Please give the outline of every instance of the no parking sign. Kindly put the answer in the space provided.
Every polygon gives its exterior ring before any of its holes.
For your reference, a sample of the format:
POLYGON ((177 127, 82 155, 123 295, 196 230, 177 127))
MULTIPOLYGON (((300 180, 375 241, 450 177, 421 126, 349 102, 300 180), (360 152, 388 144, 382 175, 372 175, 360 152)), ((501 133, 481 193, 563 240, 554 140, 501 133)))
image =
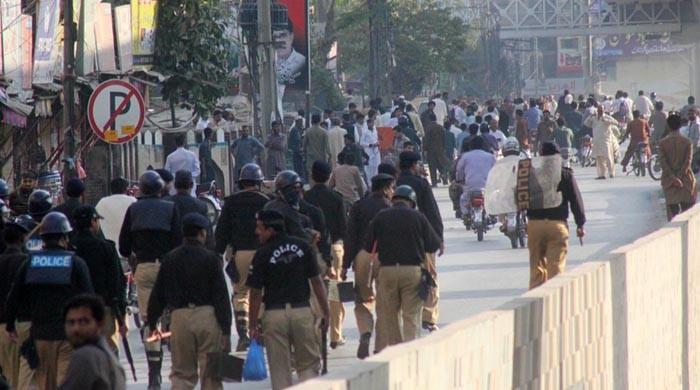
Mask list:
POLYGON ((138 90, 128 82, 114 79, 106 81, 100 84, 91 95, 88 106, 88 119, 93 132, 103 141, 114 144, 120 144, 128 142, 136 136, 142 128, 145 116, 145 106, 143 98, 138 90))

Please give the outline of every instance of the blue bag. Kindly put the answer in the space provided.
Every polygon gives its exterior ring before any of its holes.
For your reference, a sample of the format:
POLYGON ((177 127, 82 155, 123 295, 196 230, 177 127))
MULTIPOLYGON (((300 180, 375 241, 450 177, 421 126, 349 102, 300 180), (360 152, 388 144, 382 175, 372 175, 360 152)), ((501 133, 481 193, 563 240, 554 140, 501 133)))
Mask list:
POLYGON ((260 381, 267 378, 267 371, 263 347, 253 338, 249 347, 243 369, 243 379, 246 381, 260 381))

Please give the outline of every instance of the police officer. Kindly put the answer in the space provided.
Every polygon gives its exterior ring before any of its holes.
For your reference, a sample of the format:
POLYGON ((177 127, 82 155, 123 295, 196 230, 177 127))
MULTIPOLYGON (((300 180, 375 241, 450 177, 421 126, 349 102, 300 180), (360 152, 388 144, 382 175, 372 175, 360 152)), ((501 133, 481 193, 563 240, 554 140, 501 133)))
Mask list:
POLYGON ((38 189, 32 192, 28 199, 28 212, 34 222, 31 227, 30 235, 25 244, 25 248, 29 251, 35 251, 42 250, 43 244, 40 233, 37 228, 37 227, 44 217, 52 209, 53 201, 51 194, 47 191, 38 189))
MULTIPOLYGON (((180 170, 175 173, 174 186, 176 193, 173 195, 166 196, 162 199, 175 203, 175 204, 181 217, 191 212, 196 212, 208 218, 208 209, 206 203, 192 195, 192 191, 194 184, 192 173, 186 170, 180 170)), ((211 230, 207 232, 207 246, 213 249, 213 232, 211 230)))
POLYGON ((249 293, 249 289, 246 284, 248 274, 252 260, 259 243, 255 234, 256 214, 264 208, 269 198, 259 190, 264 177, 261 169, 257 164, 249 163, 242 167, 239 175, 238 186, 242 190, 224 199, 223 208, 216 227, 216 252, 223 255, 229 245, 231 249, 230 261, 235 270, 232 274, 237 275, 238 281, 234 280, 233 305, 237 331, 239 338, 235 351, 243 351, 247 349, 250 341, 248 331, 249 293))
POLYGON ((5 304, 16 275, 24 261, 29 257, 23 250, 24 241, 30 228, 26 220, 18 223, 14 222, 7 223, 2 233, 2 237, 5 249, 0 257, 0 329, 0 366, 3 374, 7 379, 11 388, 24 389, 29 387, 32 379, 32 373, 25 360, 20 360, 19 346, 29 337, 29 333, 31 313, 24 307, 19 307, 15 328, 18 335, 18 341, 12 341, 4 330, 7 320, 5 304))
MULTIPOLYGON (((327 274, 330 279, 335 280, 339 279, 342 267, 343 255, 343 240, 347 232, 347 215, 342 195, 335 191, 330 189, 327 185, 332 170, 328 162, 316 161, 312 166, 312 187, 304 195, 304 199, 313 205, 321 209, 325 218, 330 237, 332 261, 327 274)), ((330 321, 330 345, 333 349, 345 343, 342 331, 342 325, 345 315, 344 307, 341 301, 330 301, 331 316, 330 321)))
POLYGON ((223 389, 221 379, 210 376, 206 372, 208 353, 230 351, 231 310, 226 283, 221 268, 221 256, 205 248, 206 239, 210 224, 207 218, 197 213, 189 213, 182 218, 184 238, 183 244, 165 256, 150 297, 147 318, 152 337, 158 337, 157 320, 167 306, 171 311, 171 342, 172 366, 170 378, 174 389, 193 389, 198 381, 198 369, 202 389, 223 389))
POLYGON ((286 234, 284 216, 277 211, 268 210, 258 213, 256 232, 262 245, 257 251, 254 257, 247 283, 250 288, 250 320, 252 337, 257 338, 261 336, 258 327, 258 317, 261 300, 266 305, 262 320, 262 336, 267 353, 272 387, 273 390, 285 388, 292 385, 292 376, 290 351, 293 347, 293 363, 301 382, 319 375, 320 363, 319 337, 315 317, 310 307, 311 287, 314 292, 322 312, 321 328, 324 332, 327 327, 329 315, 329 308, 315 253, 312 247, 304 240, 286 234))
MULTIPOLYGON (((139 310, 145 324, 148 324, 148 301, 160 267, 160 263, 164 255, 181 244, 181 223, 179 213, 174 203, 160 199, 164 184, 160 175, 154 171, 147 171, 140 177, 139 184, 142 197, 137 202, 130 205, 126 213, 120 234, 119 243, 120 254, 124 257, 129 257, 134 253, 136 265, 134 279, 136 285, 139 310)), ((161 341, 147 342, 144 337, 144 344, 148 361, 149 371, 149 389, 160 389, 161 379, 160 373, 162 361, 161 341)), ((143 331, 143 335, 148 336, 150 331, 147 326, 143 331)))
MULTIPOLYGON (((416 196, 416 206, 420 212, 424 214, 427 219, 440 239, 439 251, 438 255, 441 256, 444 250, 443 229, 443 224, 439 209, 430 185, 426 179, 420 175, 420 167, 419 162, 421 158, 419 153, 414 152, 402 152, 399 157, 399 167, 401 171, 396 182, 396 186, 407 185, 412 188, 416 196)), ((422 323, 423 329, 433 331, 438 329, 437 325, 439 312, 438 308, 439 292, 438 288, 434 288, 434 293, 424 304, 424 308, 422 314, 422 323)), ((430 252, 426 254, 426 267, 431 274, 434 280, 437 281, 436 260, 436 252, 430 252)))
POLYGON ((404 185, 397 187, 392 198, 393 206, 379 212, 370 224, 365 250, 369 251, 376 246, 380 265, 377 278, 377 328, 379 335, 375 344, 375 349, 380 352, 384 347, 415 339, 420 335, 419 322, 423 303, 419 295, 422 267, 425 262, 425 255, 438 250, 441 244, 440 239, 424 215, 416 210, 417 196, 411 187, 404 185), (399 324, 399 315, 403 320, 403 330, 399 324))
POLYGON ((61 212, 50 212, 43 219, 40 226, 40 232, 44 245, 43 250, 32 252, 29 259, 20 268, 7 301, 7 320, 6 329, 11 338, 17 338, 16 320, 20 305, 28 305, 31 315, 31 334, 35 343, 38 362, 35 375, 37 386, 43 390, 53 390, 63 381, 72 352, 72 347, 66 339, 62 311, 64 304, 75 295, 93 292, 89 271, 85 262, 73 252, 67 250, 69 243, 68 235, 72 230, 69 221, 61 212))
POLYGON ((302 185, 301 179, 297 173, 293 171, 287 170, 281 172, 276 176, 274 184, 276 197, 265 205, 265 210, 271 210, 279 212, 283 217, 287 234, 300 238, 309 243, 320 240, 320 232, 314 231, 312 222, 309 217, 300 212, 300 204, 302 185))
POLYGON ((127 330, 125 323, 126 295, 126 281, 115 244, 100 237, 100 222, 102 218, 92 206, 81 206, 74 211, 73 218, 77 232, 73 235, 71 242, 76 254, 85 260, 89 270, 94 290, 105 302, 106 308, 104 323, 102 330, 108 345, 117 355, 118 349, 117 322, 119 325, 119 333, 124 336, 127 330))
MULTIPOLYGON (((352 207, 350 213, 347 238, 344 242, 344 252, 343 267, 341 278, 346 279, 348 269, 352 267, 354 274, 356 297, 354 312, 361 337, 357 352, 358 358, 363 359, 369 356, 369 345, 374 327, 375 293, 373 286, 375 281, 369 278, 375 279, 379 268, 378 262, 373 261, 371 252, 364 249, 369 225, 372 220, 381 210, 391 207, 391 202, 394 192, 394 183, 395 179, 392 175, 381 173, 372 178, 372 191, 370 195, 356 202, 352 207)), ((378 338, 375 342, 375 347, 378 343, 378 338)))

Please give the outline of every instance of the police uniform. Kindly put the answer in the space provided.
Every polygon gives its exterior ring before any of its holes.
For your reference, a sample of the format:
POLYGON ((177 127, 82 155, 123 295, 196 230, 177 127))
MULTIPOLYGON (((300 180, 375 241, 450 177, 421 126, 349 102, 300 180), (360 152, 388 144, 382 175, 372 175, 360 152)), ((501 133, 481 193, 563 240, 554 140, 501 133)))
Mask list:
POLYGON ((106 311, 103 333, 109 346, 116 354, 118 350, 117 318, 124 316, 126 308, 126 280, 116 248, 113 242, 102 239, 90 230, 90 223, 95 218, 102 219, 92 206, 83 206, 76 209, 73 215, 73 220, 80 226, 71 239, 71 244, 75 250, 76 255, 80 256, 87 264, 95 293, 101 297, 105 303, 106 311))
MULTIPOLYGON (((405 185, 410 186, 415 192, 417 199, 416 206, 419 211, 423 213, 438 236, 441 242, 443 241, 443 224, 439 209, 430 185, 427 180, 406 170, 402 170, 396 182, 396 186, 405 185)), ((424 306, 422 314, 422 322, 425 324, 435 325, 438 321, 439 313, 438 303, 439 299, 439 286, 434 289, 434 295, 424 302, 424 306)), ((426 257, 425 266, 437 284, 436 253, 434 251, 426 253, 426 257)), ((402 154, 401 158, 416 159, 421 159, 417 153, 408 152, 402 154)))
POLYGON ((5 308, 5 303, 13 283, 22 263, 30 257, 18 248, 14 247, 8 247, 0 256, 0 366, 4 375, 7 379, 11 388, 26 388, 30 385, 32 377, 31 370, 25 370, 23 377, 24 380, 20 381, 20 363, 25 360, 20 358, 19 346, 29 337, 30 315, 26 308, 20 307, 20 311, 17 316, 16 330, 19 338, 18 342, 12 341, 4 330, 7 322, 7 316, 5 308))
POLYGON ((262 317, 262 332, 269 364, 272 389, 276 390, 292 386, 292 378, 290 349, 293 350, 294 367, 301 381, 317 376, 320 369, 320 348, 316 324, 316 318, 312 312, 310 305, 311 290, 309 286, 309 279, 319 276, 320 272, 314 250, 303 240, 280 232, 267 243, 259 248, 254 257, 247 283, 251 289, 263 290, 263 299, 265 311, 262 317))
MULTIPOLYGON (((313 186, 310 190, 305 193, 305 199, 310 203, 321 209, 325 218, 330 236, 330 245, 332 261, 331 267, 338 280, 341 272, 343 257, 343 240, 347 232, 347 215, 344 202, 342 196, 321 183, 313 186)), ((345 315, 343 303, 339 301, 329 301, 330 307, 330 341, 335 344, 343 340, 342 326, 345 315)))
MULTIPOLYGON (((72 252, 54 244, 47 244, 43 250, 31 253, 29 260, 21 266, 7 301, 7 332, 16 331, 15 324, 20 305, 28 305, 31 315, 31 333, 34 339, 39 362, 35 375, 37 385, 44 390, 53 390, 63 381, 73 349, 65 337, 62 309, 65 303, 74 296, 83 293, 93 293, 88 267, 83 260, 72 252)), ((49 212, 47 218, 54 214, 49 212)))
POLYGON ((377 282, 377 330, 380 336, 375 343, 375 350, 380 351, 386 346, 412 340, 420 335, 420 319, 423 303, 419 295, 419 288, 421 280, 421 266, 424 262, 425 254, 438 251, 441 241, 424 215, 401 202, 397 202, 390 208, 380 211, 370 224, 365 250, 370 251, 376 245, 380 266, 377 282), (403 320, 403 330, 399 325, 399 315, 403 320))
POLYGON ((259 244, 255 234, 256 214, 264 208, 269 199, 266 195, 256 190, 245 190, 227 197, 224 201, 224 205, 216 227, 216 251, 222 255, 230 245, 232 252, 232 259, 236 268, 239 279, 234 285, 233 292, 233 305, 237 331, 239 339, 248 339, 249 289, 246 284, 251 262, 259 244))
MULTIPOLYGON (((208 354, 222 351, 222 335, 230 338, 231 326, 231 308, 226 284, 222 270, 220 256, 206 248, 204 244, 192 237, 185 237, 183 244, 164 257, 149 301, 148 312, 148 326, 154 330, 165 307, 171 309, 171 321, 170 330, 172 334, 170 344, 172 363, 170 378, 174 389, 193 389, 201 378, 201 389, 223 389, 221 380, 207 375, 205 371, 208 354)), ((209 229, 209 220, 194 212, 183 217, 183 225, 205 230, 209 229)))
MULTIPOLYGON (((163 187, 163 182, 157 172, 147 170, 140 179, 140 188, 145 195, 136 202, 130 205, 126 213, 120 233, 119 244, 119 251, 122 256, 128 258, 135 254, 137 264, 134 276, 136 286, 139 311, 145 324, 149 322, 147 317, 149 297, 157 276, 163 256, 181 243, 181 223, 179 213, 174 203, 160 199, 159 195, 163 187)), ((151 388, 160 388, 160 371, 162 363, 162 353, 160 341, 147 343, 144 338, 144 345, 149 365, 149 383, 151 388)), ((144 335, 148 334, 150 330, 144 329, 144 335)))
MULTIPOLYGON (((343 268, 347 270, 352 267, 354 271, 354 277, 356 296, 354 311, 359 332, 362 337, 361 341, 368 345, 375 326, 374 315, 376 299, 374 285, 379 268, 379 262, 373 261, 371 252, 364 249, 367 238, 367 231, 371 221, 381 210, 391 207, 391 203, 383 194, 374 192, 354 204, 350 212, 347 238, 344 243, 344 252, 343 268)), ((359 358, 367 357, 367 352, 362 353, 358 352, 359 358)), ((374 345, 378 343, 377 338, 374 345)))

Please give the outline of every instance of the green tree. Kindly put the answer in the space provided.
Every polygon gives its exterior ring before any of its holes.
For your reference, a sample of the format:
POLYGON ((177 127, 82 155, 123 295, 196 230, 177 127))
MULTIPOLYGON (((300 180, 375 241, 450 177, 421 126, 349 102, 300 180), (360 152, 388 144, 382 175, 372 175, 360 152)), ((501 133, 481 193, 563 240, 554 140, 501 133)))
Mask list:
MULTIPOLYGON (((470 73, 465 63, 460 60, 463 54, 474 52, 477 39, 477 32, 455 15, 452 9, 438 4, 434 1, 404 0, 400 1, 389 1, 389 27, 387 48, 392 59, 389 70, 393 94, 417 95, 426 85, 437 85, 440 74, 470 73)), ((349 75, 361 78, 368 73, 369 43, 369 13, 366 1, 362 0, 347 1, 346 6, 341 8, 335 28, 338 32, 339 58, 342 69, 349 75)))
POLYGON ((230 17, 222 1, 218 0, 160 0, 158 10, 154 68, 169 78, 164 82, 163 97, 173 104, 186 101, 193 105, 197 113, 205 114, 214 108, 217 100, 224 95, 228 87, 233 81, 232 72, 235 65, 237 52, 235 42, 230 39, 230 17))

